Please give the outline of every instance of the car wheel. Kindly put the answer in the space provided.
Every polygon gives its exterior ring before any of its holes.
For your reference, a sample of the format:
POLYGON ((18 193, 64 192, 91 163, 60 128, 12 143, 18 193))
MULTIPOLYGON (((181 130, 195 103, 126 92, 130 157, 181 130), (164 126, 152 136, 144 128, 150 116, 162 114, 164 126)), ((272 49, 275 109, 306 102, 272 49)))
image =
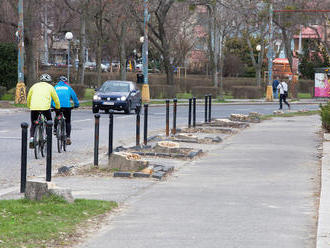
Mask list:
POLYGON ((92 108, 93 113, 98 113, 99 111, 99 109, 95 107, 92 108))
POLYGON ((128 101, 127 106, 124 111, 126 115, 127 114, 130 114, 131 110, 131 103, 132 102, 128 101))

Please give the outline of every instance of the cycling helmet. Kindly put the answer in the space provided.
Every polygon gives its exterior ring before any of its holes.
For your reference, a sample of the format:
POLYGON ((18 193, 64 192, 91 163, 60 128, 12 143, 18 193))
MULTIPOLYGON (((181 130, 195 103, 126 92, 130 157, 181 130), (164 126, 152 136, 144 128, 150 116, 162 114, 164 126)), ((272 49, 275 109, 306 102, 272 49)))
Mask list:
POLYGON ((48 74, 42 74, 40 77, 40 81, 45 82, 51 82, 52 79, 50 75, 48 74))
POLYGON ((60 78, 60 81, 67 82, 68 82, 68 79, 64 76, 60 76, 59 80, 60 78))

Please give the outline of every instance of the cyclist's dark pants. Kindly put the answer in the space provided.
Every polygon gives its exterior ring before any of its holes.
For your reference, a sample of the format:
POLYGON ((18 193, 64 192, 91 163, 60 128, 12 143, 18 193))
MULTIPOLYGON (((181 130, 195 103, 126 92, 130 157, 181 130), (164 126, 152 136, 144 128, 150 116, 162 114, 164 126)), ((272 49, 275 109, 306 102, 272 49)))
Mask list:
MULTIPOLYGON (((61 112, 62 111, 65 118, 66 126, 66 136, 69 137, 70 137, 71 131, 71 108, 61 108, 61 112)), ((57 127, 57 126, 58 121, 56 117, 54 123, 55 127, 57 127)))
POLYGON ((42 113, 45 117, 48 120, 52 120, 51 113, 51 111, 49 110, 42 111, 36 110, 31 110, 31 122, 30 133, 30 137, 33 137, 34 136, 35 128, 35 122, 38 118, 39 113, 42 113))

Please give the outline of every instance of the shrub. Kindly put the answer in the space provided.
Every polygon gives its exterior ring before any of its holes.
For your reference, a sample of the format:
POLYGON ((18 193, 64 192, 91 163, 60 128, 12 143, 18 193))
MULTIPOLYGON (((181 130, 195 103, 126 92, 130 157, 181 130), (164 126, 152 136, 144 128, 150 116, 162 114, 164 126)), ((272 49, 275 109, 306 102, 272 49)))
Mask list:
POLYGON ((17 45, 14 43, 0 43, 0 85, 5 87, 9 89, 16 86, 17 80, 17 45))
POLYGON ((232 89, 232 94, 233 98, 242 99, 255 99, 262 98, 264 94, 264 89, 263 87, 249 86, 233 86, 232 89))
POLYGON ((176 95, 176 91, 175 87, 168 85, 151 85, 149 86, 150 90, 150 98, 154 99, 161 98, 174 98, 176 95))
POLYGON ((214 87, 205 87, 199 86, 197 87, 193 87, 192 90, 192 95, 197 98, 205 98, 203 97, 207 94, 212 94, 213 97, 216 98, 218 94, 218 88, 214 87))
POLYGON ((320 112, 322 123, 322 127, 328 132, 330 132, 330 103, 328 102, 325 106, 320 105, 321 110, 320 112))
POLYGON ((5 94, 7 90, 5 86, 0 86, 0 98, 5 94))
POLYGON ((78 98, 79 99, 83 99, 85 95, 85 91, 87 87, 85 85, 75 84, 73 84, 69 85, 73 88, 78 98))

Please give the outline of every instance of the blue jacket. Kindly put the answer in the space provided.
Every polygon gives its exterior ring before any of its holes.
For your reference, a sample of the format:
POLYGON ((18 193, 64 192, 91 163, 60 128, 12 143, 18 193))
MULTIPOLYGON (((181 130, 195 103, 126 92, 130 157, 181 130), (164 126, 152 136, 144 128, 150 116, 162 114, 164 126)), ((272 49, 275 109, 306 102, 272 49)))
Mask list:
MULTIPOLYGON (((74 107, 79 107, 79 102, 75 92, 74 91, 69 85, 62 81, 59 81, 57 85, 56 84, 55 89, 60 101, 60 104, 61 108, 70 108, 71 106, 70 98, 71 99, 72 99, 74 103, 74 107)), ((54 103, 52 101, 52 107, 54 103)))
POLYGON ((279 82, 276 78, 276 80, 274 80, 272 85, 273 89, 273 91, 276 91, 277 89, 278 84, 279 86, 279 82))

